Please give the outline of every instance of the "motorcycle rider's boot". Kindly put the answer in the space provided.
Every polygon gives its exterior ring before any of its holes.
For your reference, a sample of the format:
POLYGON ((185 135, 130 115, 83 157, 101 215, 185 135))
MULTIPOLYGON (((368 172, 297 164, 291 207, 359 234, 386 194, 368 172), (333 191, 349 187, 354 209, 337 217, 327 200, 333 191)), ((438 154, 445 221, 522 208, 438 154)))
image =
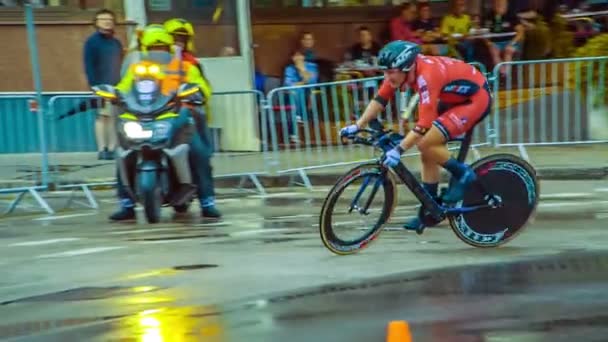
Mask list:
POLYGON ((203 207, 201 210, 201 216, 205 218, 207 218, 218 219, 222 217, 222 215, 220 211, 214 206, 209 206, 207 207, 203 207))
POLYGON ((136 215, 135 211, 133 207, 129 207, 129 208, 124 207, 122 208, 121 208, 110 216, 109 219, 112 221, 121 221, 134 220, 136 219, 136 215))

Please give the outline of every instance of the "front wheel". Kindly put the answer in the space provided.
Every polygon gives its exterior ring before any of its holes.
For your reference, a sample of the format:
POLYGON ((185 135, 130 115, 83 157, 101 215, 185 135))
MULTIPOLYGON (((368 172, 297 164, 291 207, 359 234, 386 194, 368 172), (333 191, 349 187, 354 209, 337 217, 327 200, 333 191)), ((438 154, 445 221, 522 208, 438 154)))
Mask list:
POLYGON ((319 230, 323 244, 332 252, 339 255, 352 254, 368 246, 380 233, 384 225, 388 222, 396 201, 396 195, 394 178, 388 170, 381 167, 376 163, 368 163, 356 167, 341 177, 330 191, 324 202, 320 215, 319 230), (344 237, 343 233, 352 233, 351 237, 344 237), (339 220, 346 218, 346 222, 338 222, 339 220))
POLYGON ((449 217, 451 228, 463 242, 476 247, 495 247, 505 244, 523 231, 526 225, 534 214, 538 203, 540 190, 536 172, 530 164, 517 156, 506 154, 495 154, 479 160, 470 167, 476 172, 477 180, 466 193, 464 199, 455 205, 458 207, 473 207, 485 202, 495 205, 490 208, 476 210, 449 217))
POLYGON ((152 224, 160 222, 162 199, 162 190, 159 182, 158 181, 158 173, 154 171, 143 171, 138 174, 138 185, 140 193, 140 197, 143 205, 146 218, 148 223, 152 224))

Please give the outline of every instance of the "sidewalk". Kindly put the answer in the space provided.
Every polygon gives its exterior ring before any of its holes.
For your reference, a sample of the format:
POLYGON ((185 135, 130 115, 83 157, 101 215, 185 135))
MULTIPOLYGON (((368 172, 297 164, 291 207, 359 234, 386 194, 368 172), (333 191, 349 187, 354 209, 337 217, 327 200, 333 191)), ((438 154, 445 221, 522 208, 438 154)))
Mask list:
MULTIPOLYGON (((216 154, 213 160, 215 176, 219 178, 218 186, 234 186, 240 179, 236 174, 257 173, 264 186, 286 186, 292 178, 299 180, 297 170, 308 166, 306 173, 314 186, 331 184, 343 173, 356 165, 356 162, 373 158, 370 148, 347 146, 332 147, 285 151, 267 154, 257 153, 224 153, 216 154), (323 166, 335 164, 330 167, 323 166)), ((537 170, 541 179, 564 180, 608 179, 608 144, 595 144, 557 147, 527 147, 526 151, 532 164, 537 170)), ((113 162, 96 160, 96 153, 61 153, 49 155, 50 179, 61 184, 76 184, 106 182, 113 182, 115 173, 113 162)), ((35 185, 40 176, 41 159, 39 154, 6 155, 0 155, 0 189, 35 185)), ((520 155, 517 148, 500 148, 482 147, 477 149, 481 157, 497 153, 508 153, 520 155)), ((416 173, 420 168, 419 156, 415 155, 408 155, 403 160, 410 169, 416 173)), ((474 153, 469 152, 469 162, 474 161, 474 153)))

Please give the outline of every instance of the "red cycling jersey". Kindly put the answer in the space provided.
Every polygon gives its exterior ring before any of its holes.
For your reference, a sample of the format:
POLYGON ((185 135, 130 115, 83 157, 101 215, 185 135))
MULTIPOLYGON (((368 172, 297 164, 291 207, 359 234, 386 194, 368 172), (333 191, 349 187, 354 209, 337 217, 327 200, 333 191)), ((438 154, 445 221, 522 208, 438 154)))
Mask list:
MULTIPOLYGON (((416 131, 424 133, 434 124, 441 130, 448 139, 456 137, 469 130, 482 119, 489 111, 491 100, 485 76, 474 67, 462 61, 446 57, 439 57, 419 55, 416 61, 416 81, 412 84, 405 84, 400 88, 403 92, 409 87, 420 95, 418 108, 419 118, 416 131), (449 110, 439 114, 438 107, 440 103, 448 106, 449 110)), ((396 90, 386 79, 380 87, 376 100, 385 105, 394 98, 396 90)))

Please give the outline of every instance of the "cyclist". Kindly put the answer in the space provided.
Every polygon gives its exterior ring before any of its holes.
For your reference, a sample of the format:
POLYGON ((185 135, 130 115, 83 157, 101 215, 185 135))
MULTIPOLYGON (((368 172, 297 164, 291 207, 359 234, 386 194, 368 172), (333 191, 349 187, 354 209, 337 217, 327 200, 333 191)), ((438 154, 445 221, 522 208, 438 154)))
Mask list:
MULTIPOLYGON (((392 98, 397 90, 403 91, 409 88, 419 94, 419 119, 414 129, 408 133, 398 146, 387 152, 383 164, 388 167, 398 166, 402 153, 416 145, 421 154, 422 168, 422 183, 425 190, 438 201, 438 184, 440 180, 440 165, 453 175, 454 180, 442 200, 447 203, 457 202, 463 198, 467 188, 476 178, 474 171, 467 165, 458 161, 452 157, 446 145, 449 140, 462 136, 488 115, 491 104, 491 96, 486 78, 478 70, 462 61, 446 57, 434 57, 422 55, 419 45, 405 41, 394 41, 389 43, 378 53, 378 65, 384 69, 385 78, 378 92, 356 124, 342 128, 341 135, 352 135, 365 126, 380 113, 392 98)), ((420 230, 424 228, 418 217, 405 224, 405 229, 420 230)))
MULTIPOLYGON (((210 167, 210 161, 211 151, 202 142, 199 135, 195 134, 191 142, 191 160, 197 185, 202 215, 204 217, 217 218, 221 217, 221 213, 215 208, 213 188, 212 183, 205 179, 204 175, 210 167)), ((184 80, 190 83, 198 83, 202 91, 207 84, 196 67, 187 62, 174 60, 167 65, 166 78, 163 82, 163 89, 175 91, 184 80)), ((143 54, 149 51, 162 51, 171 52, 173 48, 173 38, 162 25, 149 25, 144 31, 141 38, 141 50, 143 54)), ((122 178, 118 177, 118 195, 120 199, 121 209, 109 218, 116 221, 135 219, 134 204, 121 183, 122 178)), ((128 92, 132 87, 134 75, 132 70, 127 70, 125 75, 116 88, 124 93, 128 92)), ((185 124, 196 108, 183 107, 180 113, 181 122, 185 124)))

